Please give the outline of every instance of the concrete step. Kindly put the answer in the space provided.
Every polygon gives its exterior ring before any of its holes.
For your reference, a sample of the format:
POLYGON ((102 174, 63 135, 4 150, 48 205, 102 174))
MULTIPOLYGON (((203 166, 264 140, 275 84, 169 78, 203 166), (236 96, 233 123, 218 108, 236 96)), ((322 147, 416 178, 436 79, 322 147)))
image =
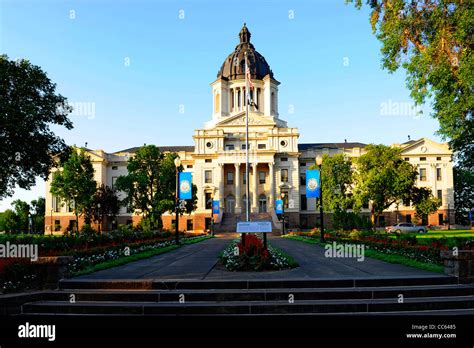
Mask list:
POLYGON ((231 314, 235 315, 256 314, 281 314, 304 313, 312 314, 325 313, 363 313, 416 312, 442 310, 468 310, 474 308, 474 296, 452 296, 450 297, 408 298, 402 303, 398 303, 396 299, 364 299, 338 300, 295 300, 294 304, 287 301, 256 301, 252 302, 246 301, 224 302, 187 302, 183 303, 175 302, 119 302, 109 301, 99 302, 77 302, 73 304, 62 301, 42 301, 24 304, 22 308, 22 314, 76 314, 99 315, 105 314, 152 315, 214 315, 231 314))
POLYGON ((187 280, 157 280, 151 279, 129 280, 116 280, 74 279, 62 280, 59 284, 59 289, 140 289, 150 290, 154 289, 169 290, 196 289, 206 290, 221 289, 284 289, 347 288, 370 287, 438 285, 457 284, 457 278, 445 276, 431 276, 427 277, 384 278, 329 279, 302 279, 280 280, 205 280, 201 281, 187 280))
POLYGON ((69 301, 70 295, 74 294, 76 302, 91 301, 140 302, 144 301, 157 302, 179 302, 182 295, 187 302, 201 302, 205 301, 212 302, 255 301, 287 301, 291 293, 295 300, 321 300, 344 299, 381 299, 385 298, 397 299, 401 293, 404 298, 454 296, 469 296, 474 295, 474 286, 466 285, 448 285, 434 286, 373 287, 349 288, 284 289, 226 290, 100 290, 90 290, 74 289, 45 292, 40 300, 55 301, 69 301))

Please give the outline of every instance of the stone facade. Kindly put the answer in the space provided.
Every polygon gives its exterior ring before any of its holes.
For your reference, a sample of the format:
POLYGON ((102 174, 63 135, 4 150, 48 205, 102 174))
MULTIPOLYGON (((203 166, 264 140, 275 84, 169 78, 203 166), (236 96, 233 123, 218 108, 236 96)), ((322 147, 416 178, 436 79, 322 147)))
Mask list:
MULTIPOLYGON (((265 60, 252 46, 248 30, 245 26, 239 35, 240 41, 235 50, 225 61, 219 72, 216 80, 211 84, 213 109, 212 118, 203 128, 195 131, 193 136, 194 146, 180 146, 160 147, 162 152, 178 152, 185 170, 193 173, 193 182, 198 188, 198 203, 196 211, 189 216, 181 216, 179 222, 180 230, 203 230, 209 227, 211 217, 220 222, 222 214, 212 216, 211 200, 219 200, 221 213, 245 214, 246 190, 246 129, 245 118, 247 106, 249 110, 249 148, 249 192, 251 213, 269 213, 274 215, 275 199, 283 199, 290 227, 312 228, 319 219, 315 199, 305 199, 305 172, 315 161, 316 156, 342 154, 348 157, 357 157, 363 154, 366 144, 354 142, 328 143, 298 143, 299 132, 297 128, 291 127, 278 116, 278 88, 279 84, 265 60), (246 85, 243 60, 246 55, 249 60, 249 69, 253 84, 251 105, 246 105, 245 91, 246 85)), ((450 222, 454 223, 452 154, 447 145, 423 138, 391 146, 401 148, 403 157, 420 171, 417 185, 431 188, 434 196, 442 199, 442 205, 437 213, 431 215, 425 223, 433 225, 443 225, 449 210, 450 222)), ((107 154, 101 150, 89 151, 96 173, 97 183, 113 186, 117 177, 126 174, 127 159, 139 148, 134 148, 107 154)), ((75 217, 68 207, 61 207, 50 194, 48 181, 46 188, 46 231, 55 230, 55 221, 62 225, 58 232, 64 230, 75 217)), ((383 214, 386 224, 410 220, 414 218, 414 209, 406 202, 391 207, 383 214)), ((122 223, 138 223, 140 217, 122 208, 115 221, 104 221, 103 230, 122 223)), ((174 214, 164 214, 163 221, 165 228, 172 228, 174 214)), ((329 226, 331 221, 329 213, 324 222, 329 226)), ((369 214, 370 208, 363 209, 362 214, 369 214)))

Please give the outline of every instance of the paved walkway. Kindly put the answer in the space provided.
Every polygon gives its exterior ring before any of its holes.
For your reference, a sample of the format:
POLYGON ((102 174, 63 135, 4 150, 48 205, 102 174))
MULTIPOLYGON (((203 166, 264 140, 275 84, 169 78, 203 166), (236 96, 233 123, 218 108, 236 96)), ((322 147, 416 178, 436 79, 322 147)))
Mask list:
POLYGON ((341 258, 325 258, 324 253, 325 249, 317 245, 276 237, 269 237, 269 243, 279 248, 296 259, 300 266, 294 269, 281 271, 257 272, 230 272, 216 268, 217 259, 218 255, 236 235, 232 234, 224 234, 205 241, 185 246, 170 252, 109 269, 96 272, 92 274, 81 276, 75 279, 154 279, 225 280, 268 279, 286 279, 369 278, 428 277, 442 275, 405 266, 367 258, 363 262, 359 262, 355 259, 341 258))

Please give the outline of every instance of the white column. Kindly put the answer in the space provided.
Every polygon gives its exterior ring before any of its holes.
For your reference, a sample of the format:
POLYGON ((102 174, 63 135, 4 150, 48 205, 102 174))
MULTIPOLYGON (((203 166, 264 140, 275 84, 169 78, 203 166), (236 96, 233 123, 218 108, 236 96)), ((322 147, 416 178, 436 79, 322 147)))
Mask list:
POLYGON ((219 192, 220 207, 223 208, 224 206, 224 185, 225 181, 224 165, 223 163, 219 163, 220 173, 219 190, 218 188, 219 192))
POLYGON ((236 213, 241 213, 241 194, 240 175, 240 163, 236 163, 234 164, 235 168, 235 186, 236 206, 236 213))
POLYGON ((273 208, 274 206, 275 189, 274 170, 274 163, 272 162, 267 164, 269 165, 269 168, 270 188, 270 191, 268 199, 269 201, 269 208, 273 208))
POLYGON ((257 167, 257 163, 252 163, 253 184, 252 195, 252 206, 251 204, 252 210, 253 212, 257 212, 258 191, 258 183, 257 179, 258 179, 257 167))

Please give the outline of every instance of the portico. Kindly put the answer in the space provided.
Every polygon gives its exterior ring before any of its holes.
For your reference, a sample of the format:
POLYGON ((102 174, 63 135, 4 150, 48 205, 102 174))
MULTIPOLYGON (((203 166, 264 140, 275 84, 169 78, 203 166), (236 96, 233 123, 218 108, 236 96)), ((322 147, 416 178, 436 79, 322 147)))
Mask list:
MULTIPOLYGON (((221 208, 226 212, 241 214, 245 212, 246 188, 246 163, 238 162, 236 163, 219 163, 219 187, 217 196, 220 201, 221 208)), ((275 191, 274 162, 261 163, 254 162, 249 164, 249 183, 250 209, 252 213, 267 212, 270 208, 274 207, 275 191)))

